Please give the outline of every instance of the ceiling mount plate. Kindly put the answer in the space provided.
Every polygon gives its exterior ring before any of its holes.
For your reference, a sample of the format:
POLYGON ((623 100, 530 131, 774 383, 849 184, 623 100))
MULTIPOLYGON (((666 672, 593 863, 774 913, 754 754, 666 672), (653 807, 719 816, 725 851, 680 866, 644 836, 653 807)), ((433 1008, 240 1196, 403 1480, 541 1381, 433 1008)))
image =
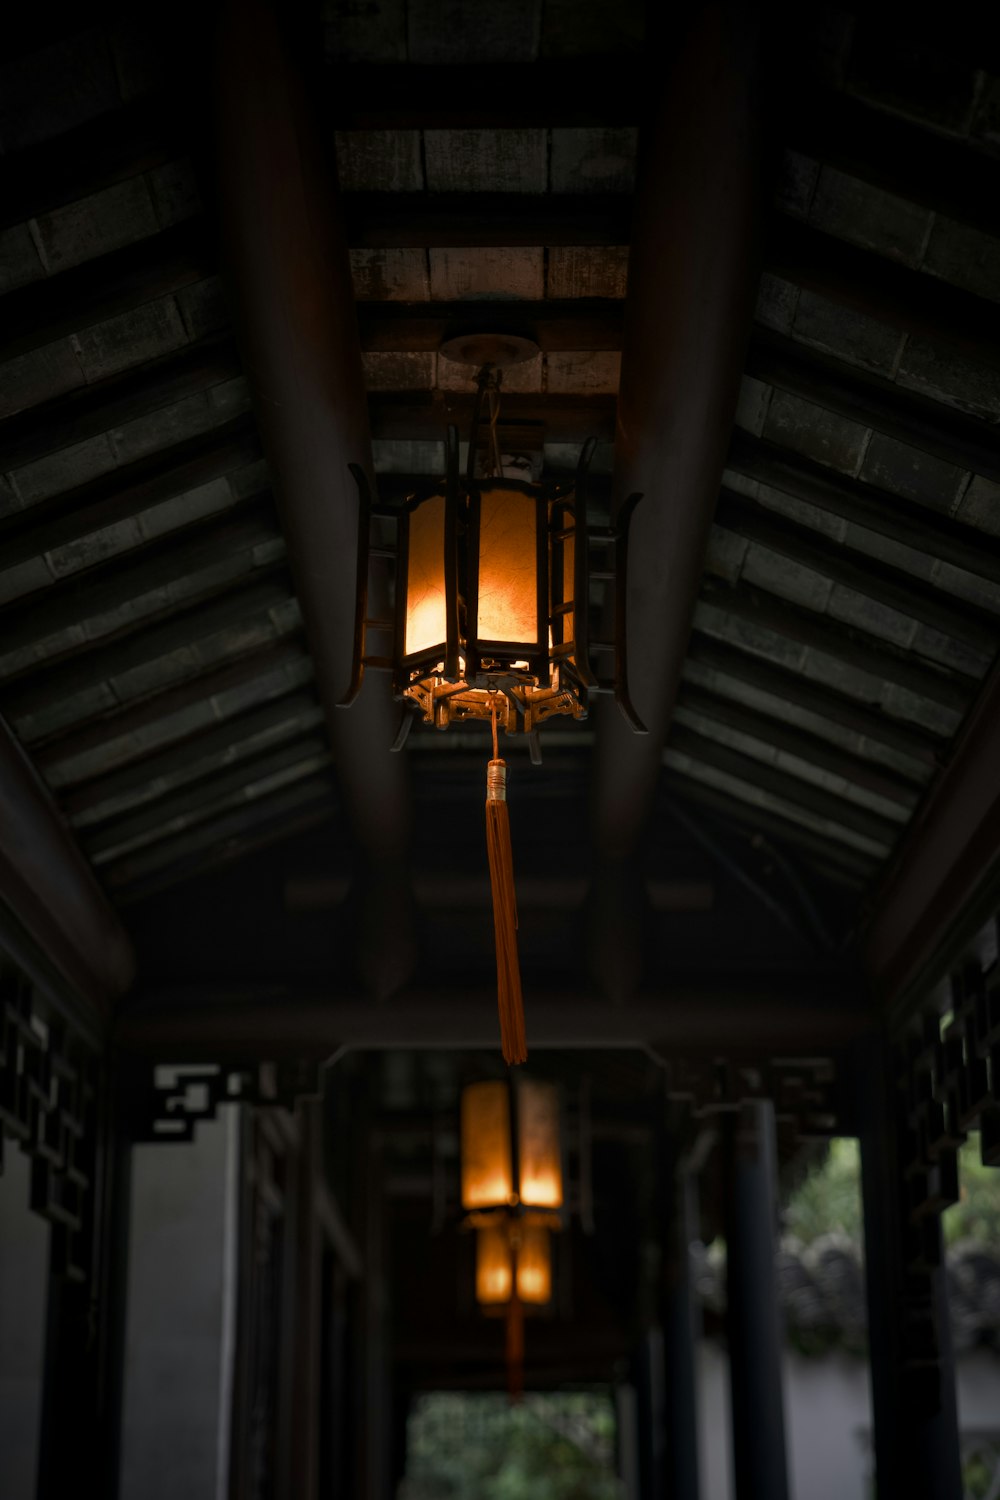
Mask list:
POLYGON ((530 360, 540 353, 540 348, 533 340, 514 334, 473 332, 449 338, 440 345, 439 354, 452 362, 475 366, 478 370, 485 365, 493 365, 501 368, 530 360))

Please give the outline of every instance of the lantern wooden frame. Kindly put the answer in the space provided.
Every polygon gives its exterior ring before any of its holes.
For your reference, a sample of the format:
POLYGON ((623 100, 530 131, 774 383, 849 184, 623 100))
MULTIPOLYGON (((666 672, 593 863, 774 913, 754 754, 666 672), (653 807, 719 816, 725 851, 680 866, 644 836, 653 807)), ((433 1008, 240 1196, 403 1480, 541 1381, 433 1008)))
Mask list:
POLYGON ((509 733, 533 734, 543 721, 560 714, 585 719, 593 693, 612 693, 634 731, 646 732, 628 696, 625 582, 630 522, 640 495, 632 495, 620 510, 615 528, 589 529, 586 512, 587 475, 595 440, 585 443, 577 471, 572 481, 537 484, 502 477, 479 479, 472 475, 479 415, 479 402, 470 440, 470 473, 460 477, 457 428, 447 428, 445 482, 409 497, 402 506, 380 507, 373 502, 364 471, 352 465, 361 500, 354 649, 352 679, 342 706, 355 701, 367 669, 391 670, 395 697, 413 705, 395 748, 400 749, 415 718, 441 729, 466 718, 491 719, 495 707, 499 726, 509 733), (478 633, 484 497, 496 493, 528 498, 534 507, 535 631, 531 640, 482 639, 478 633), (406 637, 412 522, 423 505, 444 498, 441 542, 444 638, 408 654, 406 637), (372 518, 391 519, 397 526, 395 545, 378 551, 395 559, 396 597, 392 622, 368 619, 368 572, 372 518), (615 585, 614 677, 600 680, 591 665, 591 652, 613 645, 589 640, 590 584, 596 577, 615 585), (392 629, 392 659, 370 655, 367 646, 369 628, 392 629), (604 557, 593 562, 594 549, 603 549, 604 557))

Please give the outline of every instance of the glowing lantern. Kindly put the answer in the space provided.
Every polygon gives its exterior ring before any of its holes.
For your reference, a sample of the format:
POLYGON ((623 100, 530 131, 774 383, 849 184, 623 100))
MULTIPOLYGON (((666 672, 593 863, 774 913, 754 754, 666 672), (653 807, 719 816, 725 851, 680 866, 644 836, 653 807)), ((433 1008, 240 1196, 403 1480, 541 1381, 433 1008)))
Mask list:
POLYGON ((461 1186, 462 1207, 466 1210, 505 1208, 516 1201, 512 1163, 511 1140, 510 1090, 507 1082, 474 1083, 463 1090, 461 1101, 461 1186))
POLYGON ((591 693, 611 691, 634 730, 644 731, 627 693, 625 580, 629 523, 639 495, 630 496, 617 512, 615 529, 588 530, 584 489, 594 441, 584 444, 576 477, 570 482, 533 483, 520 476, 530 471, 523 456, 504 454, 499 419, 501 368, 538 355, 538 345, 518 336, 477 334, 450 340, 440 351, 443 357, 479 368, 466 475, 460 476, 457 429, 447 428, 445 481, 391 509, 373 507, 363 471, 353 468, 361 492, 354 667, 345 705, 358 695, 366 668, 391 669, 395 696, 413 707, 395 748, 400 748, 415 717, 440 729, 470 717, 491 723, 494 749, 487 781, 487 838, 494 906, 502 1051, 507 1063, 525 1062, 527 1054, 516 935, 516 907, 506 801, 506 768, 498 749, 498 732, 533 734, 552 715, 586 718, 591 693), (368 620, 368 561, 372 515, 397 522, 394 621, 368 620), (615 591, 614 676, 601 682, 591 667, 589 639, 590 585, 593 572, 615 591), (368 628, 392 631, 392 656, 368 654, 368 628), (591 544, 605 548, 595 571, 591 562, 591 544))
POLYGON ((476 1230, 476 1301, 484 1307, 501 1306, 509 1302, 514 1291, 514 1281, 512 1251, 506 1223, 499 1220, 493 1223, 482 1225, 476 1230))
POLYGON ((552 1298, 552 1274, 550 1232, 548 1226, 527 1221, 518 1226, 516 1252, 516 1293, 520 1302, 531 1305, 546 1305, 552 1298))

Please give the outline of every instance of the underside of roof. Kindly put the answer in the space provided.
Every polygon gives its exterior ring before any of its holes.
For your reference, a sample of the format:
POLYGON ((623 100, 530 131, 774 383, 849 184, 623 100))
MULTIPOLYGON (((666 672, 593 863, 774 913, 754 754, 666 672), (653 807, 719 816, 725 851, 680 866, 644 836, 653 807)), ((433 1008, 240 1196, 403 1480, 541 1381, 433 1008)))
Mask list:
MULTIPOLYGON (((736 418, 640 869, 649 971, 791 967, 845 952, 908 827, 941 774, 995 659, 1000 622, 1000 61, 959 29, 947 44, 865 9, 767 7, 763 21, 762 273, 736 418)), ((217 225, 218 187, 204 77, 166 17, 82 21, 66 37, 28 39, 0 77, 0 707, 137 943, 146 983, 183 975, 344 980, 357 853, 241 353, 217 225)), ((541 354, 505 374, 501 443, 547 477, 571 473, 586 439, 596 437, 594 512, 609 510, 638 144, 650 105, 653 43, 639 4, 520 0, 454 7, 324 2, 305 16, 318 118, 339 188, 350 257, 380 498, 391 501, 442 469, 445 424, 468 421, 472 375, 438 356, 444 338, 487 326, 533 337, 541 354)), ((418 977, 448 986, 488 972, 492 947, 481 826, 485 734, 414 727, 404 752, 414 805, 413 884, 423 935, 418 977)), ((538 981, 569 988, 584 972, 594 722, 543 731, 543 766, 510 749, 523 956, 538 981)))

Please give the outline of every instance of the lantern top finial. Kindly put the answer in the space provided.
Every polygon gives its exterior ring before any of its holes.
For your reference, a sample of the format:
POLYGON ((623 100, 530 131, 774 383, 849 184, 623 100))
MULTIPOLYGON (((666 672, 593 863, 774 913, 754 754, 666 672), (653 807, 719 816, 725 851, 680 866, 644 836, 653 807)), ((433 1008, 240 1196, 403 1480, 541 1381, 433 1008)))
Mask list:
POLYGON ((482 369, 485 365, 501 368, 525 362, 540 354, 540 346, 530 338, 506 332, 475 332, 456 336, 445 341, 439 348, 440 355, 450 361, 482 369))

